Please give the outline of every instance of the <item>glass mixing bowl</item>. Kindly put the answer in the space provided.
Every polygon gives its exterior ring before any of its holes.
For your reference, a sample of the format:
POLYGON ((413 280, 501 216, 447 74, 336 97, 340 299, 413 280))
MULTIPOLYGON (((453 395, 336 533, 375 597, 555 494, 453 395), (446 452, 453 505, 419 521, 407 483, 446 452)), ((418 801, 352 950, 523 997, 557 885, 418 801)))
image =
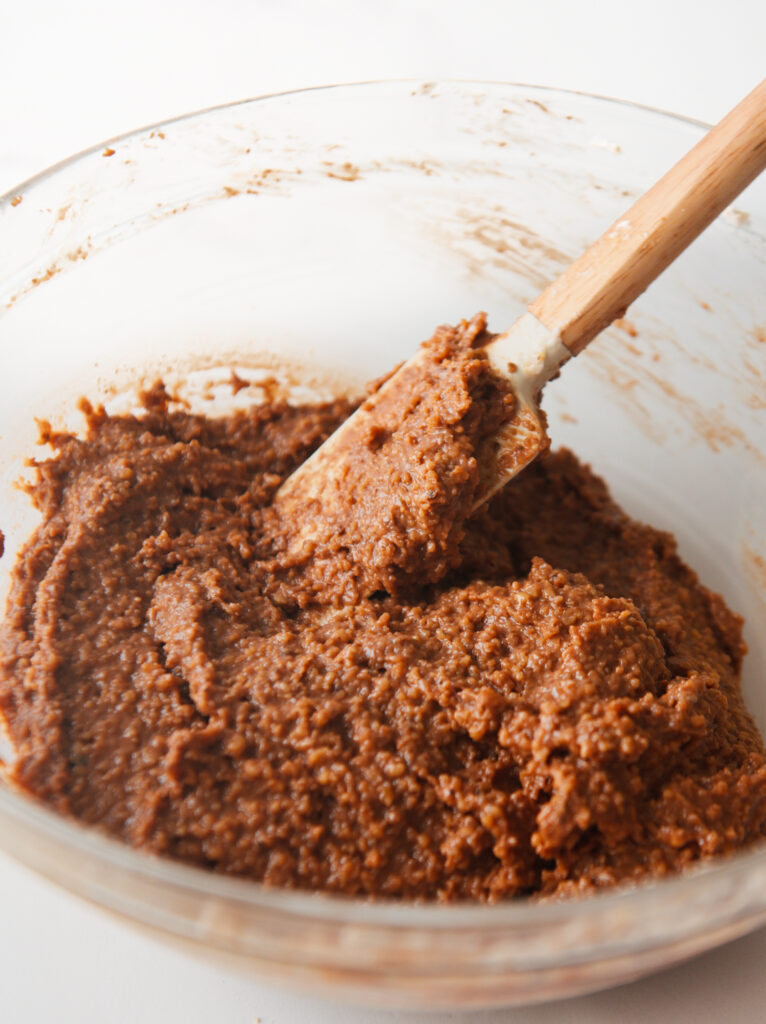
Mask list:
MULTIPOLYGON (((266 369, 296 394, 353 388, 407 357, 436 324, 487 310, 493 330, 508 326, 536 292, 702 135, 704 126, 647 109, 583 95, 513 85, 470 83, 387 83, 335 87, 271 97, 199 113, 118 138, 47 171, 0 200, 0 516, 6 537, 3 586, 16 551, 36 519, 14 484, 36 439, 35 416, 70 424, 79 394, 118 406, 132 403, 136 381, 161 373, 210 412, 232 400, 224 384, 233 367, 253 381, 266 369)), ((5 786, 0 788, 0 847, 43 875, 110 910, 198 950, 259 972, 374 1003, 412 1007, 476 1007, 553 998, 625 981, 739 935, 766 920, 766 850, 759 849, 671 880, 574 902, 540 905, 522 900, 494 907, 374 903, 275 890, 142 855, 57 816, 5 786)), ((552 437, 590 461, 631 513, 677 533, 684 558, 747 619, 746 698, 762 728, 766 721, 763 624, 766 611, 766 390, 766 182, 754 185, 629 311, 629 321, 609 331, 545 390, 552 437)))

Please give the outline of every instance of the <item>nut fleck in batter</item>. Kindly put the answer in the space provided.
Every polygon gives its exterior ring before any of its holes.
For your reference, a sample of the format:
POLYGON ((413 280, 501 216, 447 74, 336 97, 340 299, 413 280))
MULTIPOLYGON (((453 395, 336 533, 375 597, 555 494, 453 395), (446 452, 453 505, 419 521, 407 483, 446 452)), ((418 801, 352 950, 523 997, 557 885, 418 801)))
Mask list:
POLYGON ((381 896, 491 900, 532 893, 561 896, 664 873, 750 843, 766 833, 766 762, 763 743, 740 697, 741 622, 678 558, 673 537, 630 520, 611 500, 604 484, 566 451, 542 457, 478 514, 468 516, 478 478, 477 451, 488 429, 477 404, 506 401, 492 392, 481 353, 483 319, 438 332, 429 344, 430 376, 417 429, 383 430, 364 440, 363 470, 333 506, 333 525, 298 553, 289 542, 301 509, 278 510, 272 499, 281 482, 351 411, 345 402, 294 408, 276 402, 217 420, 169 410, 161 388, 149 395, 142 418, 90 414, 87 438, 55 435, 56 457, 41 463, 31 493, 45 520, 19 556, 0 643, 0 707, 18 756, 7 769, 11 781, 56 808, 140 848, 275 885, 381 896), (409 482, 402 453, 409 449, 419 469, 409 482))

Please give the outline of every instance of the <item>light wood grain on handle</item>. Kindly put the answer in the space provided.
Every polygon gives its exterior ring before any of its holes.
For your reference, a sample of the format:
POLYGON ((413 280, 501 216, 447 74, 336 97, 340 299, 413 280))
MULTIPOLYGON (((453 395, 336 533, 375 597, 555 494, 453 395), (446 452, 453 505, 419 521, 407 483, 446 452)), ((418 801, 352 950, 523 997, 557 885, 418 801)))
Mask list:
POLYGON ((766 78, 638 201, 629 210, 530 305, 528 309, 576 355, 604 328, 614 321, 691 242, 766 166, 766 78))

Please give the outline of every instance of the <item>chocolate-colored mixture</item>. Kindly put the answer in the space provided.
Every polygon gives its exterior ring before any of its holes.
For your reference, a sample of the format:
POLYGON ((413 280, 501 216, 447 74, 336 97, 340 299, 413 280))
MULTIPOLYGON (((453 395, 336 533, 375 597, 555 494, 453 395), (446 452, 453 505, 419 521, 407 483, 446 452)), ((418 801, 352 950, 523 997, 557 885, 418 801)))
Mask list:
POLYGON ((296 489, 281 488, 274 506, 283 523, 287 545, 302 567, 303 589, 313 583, 314 598, 324 603, 352 601, 381 590, 394 595, 426 582, 436 582, 462 561, 459 546, 478 494, 482 470, 493 458, 497 428, 512 418, 516 405, 507 383, 490 372, 482 347, 491 339, 482 313, 457 329, 443 328, 421 347, 417 357, 380 383, 362 405, 362 417, 356 415, 333 441, 334 455, 318 463, 318 470, 296 489))
POLYGON ((740 847, 766 834, 766 761, 763 744, 740 696, 741 621, 679 560, 672 537, 630 520, 611 500, 604 484, 566 451, 542 457, 481 511, 469 518, 478 450, 488 430, 479 402, 500 415, 508 400, 491 385, 480 352, 483 320, 438 332, 427 353, 429 384, 418 397, 417 430, 372 431, 356 478, 336 493, 333 527, 297 553, 291 541, 302 511, 274 506, 279 484, 350 412, 345 402, 295 408, 276 402, 217 420, 170 410, 162 389, 151 392, 142 418, 89 414, 87 437, 55 436, 56 457, 41 463, 31 493, 44 521, 18 558, 0 644, 0 707, 17 753, 9 778, 50 805, 143 849, 278 885, 382 896, 490 900, 531 893, 560 896, 676 870, 691 862, 740 847), (411 478, 403 452, 415 452, 411 478))

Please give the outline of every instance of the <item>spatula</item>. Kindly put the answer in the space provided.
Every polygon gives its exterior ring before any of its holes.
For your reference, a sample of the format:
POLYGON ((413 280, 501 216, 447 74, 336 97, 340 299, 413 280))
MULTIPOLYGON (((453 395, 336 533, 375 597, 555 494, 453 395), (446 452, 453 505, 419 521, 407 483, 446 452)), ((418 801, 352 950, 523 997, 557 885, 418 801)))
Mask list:
MULTIPOLYGON (((579 354, 607 325, 623 315, 628 307, 766 166, 766 80, 763 81, 527 307, 527 311, 504 333, 494 337, 484 350, 494 372, 509 382, 516 398, 514 415, 497 433, 494 459, 483 465, 474 507, 481 505, 548 446, 538 404, 541 390, 568 359, 579 354)), ((309 502, 320 505, 327 480, 343 476, 343 459, 348 457, 348 439, 359 433, 359 419, 370 416, 370 404, 366 403, 281 485, 276 502, 293 510, 309 502)), ((378 396, 412 378, 420 356, 416 355, 385 383, 378 396)))

